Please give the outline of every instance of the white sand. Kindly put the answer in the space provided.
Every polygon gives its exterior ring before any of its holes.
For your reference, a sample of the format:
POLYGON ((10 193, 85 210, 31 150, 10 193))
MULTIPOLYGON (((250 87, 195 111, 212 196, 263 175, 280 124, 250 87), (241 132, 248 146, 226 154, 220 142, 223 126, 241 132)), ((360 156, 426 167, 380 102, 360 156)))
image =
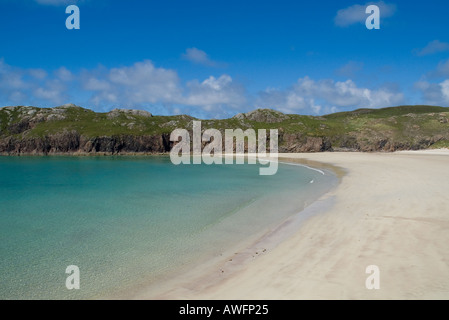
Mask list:
POLYGON ((335 204, 305 220, 295 234, 275 247, 248 260, 233 262, 234 266, 225 263, 221 266, 209 266, 209 275, 200 275, 204 270, 194 270, 187 277, 176 279, 155 291, 148 291, 134 298, 217 299, 449 299, 449 150, 441 150, 430 152, 414 152, 375 154, 349 153, 284 154, 285 157, 318 161, 344 168, 347 173, 336 190, 325 196, 334 200, 335 204), (366 275, 365 270, 368 265, 377 265, 380 270, 380 290, 368 290, 365 286, 366 275))

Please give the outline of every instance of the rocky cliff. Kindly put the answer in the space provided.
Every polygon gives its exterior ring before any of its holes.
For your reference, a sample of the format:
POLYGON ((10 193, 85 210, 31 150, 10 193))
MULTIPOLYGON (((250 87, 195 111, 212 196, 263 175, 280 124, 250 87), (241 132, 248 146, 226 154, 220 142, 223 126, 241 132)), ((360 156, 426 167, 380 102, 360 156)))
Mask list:
MULTIPOLYGON (((215 128, 224 133, 224 129, 278 129, 279 152, 317 152, 337 150, 370 151, 389 151, 449 146, 449 108, 426 106, 402 106, 393 108, 377 109, 362 109, 350 112, 338 113, 319 117, 284 114, 278 111, 265 109, 239 114, 230 119, 218 120, 202 120, 202 129, 215 128)), ((138 110, 115 109, 107 113, 98 113, 73 105, 65 105, 54 108, 41 108, 21 106, 0 108, 0 153, 17 155, 24 154, 58 154, 62 153, 111 154, 146 153, 165 153, 171 151, 170 133, 177 128, 184 128, 191 132, 194 118, 186 115, 176 116, 155 116, 146 111, 138 110)))

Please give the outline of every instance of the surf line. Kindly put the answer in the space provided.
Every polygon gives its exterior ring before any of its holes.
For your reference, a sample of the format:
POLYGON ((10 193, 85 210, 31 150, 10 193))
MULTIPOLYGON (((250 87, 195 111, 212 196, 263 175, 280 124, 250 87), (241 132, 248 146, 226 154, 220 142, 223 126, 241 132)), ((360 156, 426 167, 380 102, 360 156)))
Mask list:
MULTIPOLYGON (((319 169, 314 168, 303 164, 294 163, 286 162, 278 162, 280 163, 289 165, 305 167, 305 168, 318 172, 323 175, 325 175, 325 172, 319 169)), ((269 160, 267 161, 272 161, 270 160, 269 160)))
POLYGON ((318 172, 323 175, 326 175, 325 172, 319 169, 314 168, 303 164, 288 162, 283 161, 279 161, 267 159, 259 159, 260 162, 275 162, 288 165, 297 166, 305 167, 305 168, 318 172))

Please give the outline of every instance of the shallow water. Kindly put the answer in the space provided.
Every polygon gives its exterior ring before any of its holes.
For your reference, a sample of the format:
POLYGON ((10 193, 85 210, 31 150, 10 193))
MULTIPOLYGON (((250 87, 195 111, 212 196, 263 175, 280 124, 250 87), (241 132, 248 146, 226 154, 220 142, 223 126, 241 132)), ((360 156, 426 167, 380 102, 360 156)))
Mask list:
POLYGON ((313 201, 336 184, 337 179, 329 172, 321 173, 304 167, 281 164, 275 176, 259 176, 259 165, 173 165, 168 156, 149 157, 0 157, 0 299, 82 299, 108 296, 121 289, 135 286, 139 283, 152 281, 176 272, 179 268, 218 255, 226 249, 279 223, 313 201), (80 268, 80 290, 68 290, 64 284, 68 275, 65 271, 70 264, 80 268))

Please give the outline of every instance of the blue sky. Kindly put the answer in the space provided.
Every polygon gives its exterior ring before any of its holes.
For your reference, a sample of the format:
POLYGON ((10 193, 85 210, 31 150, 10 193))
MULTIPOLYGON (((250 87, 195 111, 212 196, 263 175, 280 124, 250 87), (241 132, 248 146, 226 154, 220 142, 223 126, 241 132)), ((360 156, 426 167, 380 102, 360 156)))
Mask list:
POLYGON ((182 0, 153 1, 83 0, 0 0, 0 105, 29 105, 51 107, 67 103, 73 103, 98 111, 107 111, 113 108, 138 108, 162 115, 185 113, 200 117, 228 117, 257 108, 273 108, 284 112, 315 115, 361 108, 375 108, 408 104, 428 104, 449 106, 449 6, 445 0, 413 1, 316 1, 182 0), (365 26, 365 7, 374 3, 380 7, 381 30, 368 30, 365 26), (80 30, 67 30, 65 7, 75 3, 80 9, 80 30))

